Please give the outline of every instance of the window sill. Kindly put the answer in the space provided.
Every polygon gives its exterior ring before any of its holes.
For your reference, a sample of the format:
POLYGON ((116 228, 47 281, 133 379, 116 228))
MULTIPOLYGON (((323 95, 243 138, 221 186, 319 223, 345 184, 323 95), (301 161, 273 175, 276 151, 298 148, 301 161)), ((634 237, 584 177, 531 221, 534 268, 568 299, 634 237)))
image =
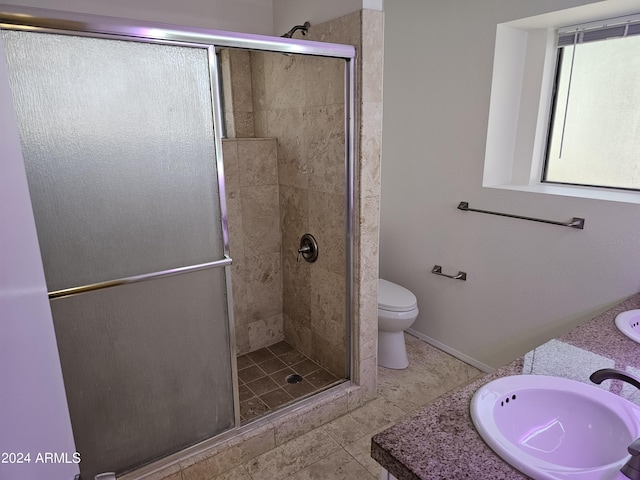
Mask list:
POLYGON ((640 192, 614 190, 592 187, 562 185, 544 184, 523 185, 507 184, 501 185, 484 185, 485 188, 493 188, 516 191, 580 198, 595 200, 608 201, 632 204, 640 204, 640 192))

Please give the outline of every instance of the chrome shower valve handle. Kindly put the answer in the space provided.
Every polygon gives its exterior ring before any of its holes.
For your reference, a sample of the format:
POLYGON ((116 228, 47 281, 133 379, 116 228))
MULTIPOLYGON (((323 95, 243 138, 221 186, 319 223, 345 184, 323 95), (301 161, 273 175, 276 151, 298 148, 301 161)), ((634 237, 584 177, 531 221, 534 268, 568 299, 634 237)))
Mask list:
POLYGON ((301 261, 300 260, 302 256, 306 261, 311 263, 316 261, 318 257, 318 247, 317 243, 315 239, 311 234, 307 233, 302 236, 299 247, 297 257, 297 262, 301 261))
POLYGON ((299 262, 303 254, 306 254, 310 252, 311 251, 311 247, 307 245, 304 245, 298 249, 297 262, 299 262))

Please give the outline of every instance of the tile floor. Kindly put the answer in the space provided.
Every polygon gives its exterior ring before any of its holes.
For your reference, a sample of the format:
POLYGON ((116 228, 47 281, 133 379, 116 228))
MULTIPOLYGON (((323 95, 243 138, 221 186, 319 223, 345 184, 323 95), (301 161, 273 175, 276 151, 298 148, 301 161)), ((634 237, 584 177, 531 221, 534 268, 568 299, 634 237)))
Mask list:
POLYGON ((330 387, 345 380, 338 378, 317 364, 286 342, 282 341, 274 345, 237 357, 240 401, 240 416, 243 424, 259 416, 290 403, 330 387), (288 381, 289 376, 298 377, 288 381))
POLYGON ((410 364, 406 370, 392 370, 378 367, 378 397, 360 408, 351 412, 253 459, 217 477, 224 480, 378 480, 381 468, 370 456, 370 441, 372 436, 394 424, 403 417, 412 413, 450 390, 470 382, 483 373, 478 370, 435 348, 409 335, 405 335, 410 364))

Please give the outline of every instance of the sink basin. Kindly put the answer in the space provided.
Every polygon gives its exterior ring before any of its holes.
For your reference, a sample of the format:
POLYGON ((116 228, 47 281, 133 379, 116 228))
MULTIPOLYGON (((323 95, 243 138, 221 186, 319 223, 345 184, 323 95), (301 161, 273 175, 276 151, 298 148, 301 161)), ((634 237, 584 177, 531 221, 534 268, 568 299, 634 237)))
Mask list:
POLYGON ((625 399, 600 388, 569 379, 538 375, 516 375, 497 379, 486 384, 477 390, 471 401, 471 416, 474 424, 481 437, 501 458, 526 475, 536 480, 559 479, 587 480, 625 478, 619 471, 629 458, 627 446, 640 437, 640 408, 625 399))
POLYGON ((640 343, 640 310, 628 310, 620 314, 616 317, 615 322, 616 326, 624 335, 638 343, 640 343))

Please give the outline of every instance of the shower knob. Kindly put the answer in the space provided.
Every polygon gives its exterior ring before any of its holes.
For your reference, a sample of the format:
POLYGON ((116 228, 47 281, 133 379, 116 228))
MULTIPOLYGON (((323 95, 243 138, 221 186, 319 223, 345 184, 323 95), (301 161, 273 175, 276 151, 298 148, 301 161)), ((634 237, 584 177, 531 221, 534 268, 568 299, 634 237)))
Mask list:
POLYGON ((306 261, 311 263, 316 261, 318 257, 318 247, 317 243, 315 239, 311 234, 308 233, 303 235, 300 241, 300 245, 298 250, 297 259, 298 263, 302 256, 306 261))

